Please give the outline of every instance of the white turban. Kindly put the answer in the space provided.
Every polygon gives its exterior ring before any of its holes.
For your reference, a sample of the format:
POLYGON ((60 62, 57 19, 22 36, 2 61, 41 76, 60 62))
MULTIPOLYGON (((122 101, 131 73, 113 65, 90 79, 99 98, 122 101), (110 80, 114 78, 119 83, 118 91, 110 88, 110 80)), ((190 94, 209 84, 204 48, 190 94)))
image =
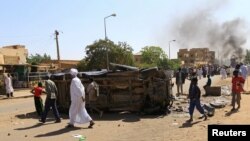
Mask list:
POLYGON ((74 68, 71 68, 70 70, 70 74, 75 77, 76 75, 77 77, 78 71, 78 70, 74 68))

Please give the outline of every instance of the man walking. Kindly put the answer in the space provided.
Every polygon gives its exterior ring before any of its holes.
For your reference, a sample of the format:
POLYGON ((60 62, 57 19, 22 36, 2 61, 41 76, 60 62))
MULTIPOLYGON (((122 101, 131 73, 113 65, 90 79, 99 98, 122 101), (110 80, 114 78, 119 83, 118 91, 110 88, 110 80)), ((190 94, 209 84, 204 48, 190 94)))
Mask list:
POLYGON ((42 93, 46 93, 45 92, 42 87, 42 83, 40 82, 39 82, 37 87, 34 87, 31 91, 31 93, 35 94, 34 95, 34 99, 35 107, 36 111, 39 116, 42 116, 43 110, 44 112, 43 101, 41 97, 42 93))
POLYGON ((74 127, 74 125, 75 123, 82 124, 89 122, 90 122, 89 126, 87 127, 91 128, 95 124, 92 119, 87 112, 86 108, 85 107, 85 92, 84 87, 81 82, 81 81, 77 76, 78 72, 77 69, 73 69, 73 67, 70 71, 70 73, 72 77, 72 79, 70 87, 71 105, 70 104, 69 115, 70 121, 67 127, 74 127))
POLYGON ((51 107, 53 112, 53 113, 56 120, 55 123, 60 123, 61 121, 58 110, 57 109, 56 98, 58 94, 57 88, 55 84, 51 79, 50 81, 50 77, 51 75, 49 74, 45 77, 47 77, 47 80, 45 82, 45 89, 47 96, 45 102, 45 106, 44 110, 45 109, 42 115, 40 122, 45 123, 47 115, 50 109, 51 107))
POLYGON ((193 78, 191 81, 191 86, 189 96, 188 96, 190 100, 189 106, 189 110, 190 118, 187 122, 192 122, 193 120, 193 114, 195 106, 197 109, 203 116, 199 118, 204 118, 205 121, 207 119, 207 115, 206 115, 204 110, 201 106, 200 102, 200 98, 201 92, 199 87, 197 86, 198 80, 197 78, 193 78))

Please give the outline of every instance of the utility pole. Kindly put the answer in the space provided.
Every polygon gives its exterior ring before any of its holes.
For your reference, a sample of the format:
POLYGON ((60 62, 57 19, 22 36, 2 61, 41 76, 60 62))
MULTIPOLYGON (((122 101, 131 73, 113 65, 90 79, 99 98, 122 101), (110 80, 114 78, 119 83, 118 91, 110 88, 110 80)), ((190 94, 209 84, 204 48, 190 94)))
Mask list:
POLYGON ((115 12, 114 14, 112 14, 108 16, 104 17, 104 24, 105 34, 106 48, 106 55, 107 67, 107 71, 109 71, 109 61, 108 48, 107 46, 108 40, 106 29, 106 19, 113 16, 114 18, 116 16, 115 12))
POLYGON ((56 42, 57 52, 58 66, 60 69, 60 57, 59 48, 58 37, 59 33, 56 29, 55 32, 55 36, 56 42))

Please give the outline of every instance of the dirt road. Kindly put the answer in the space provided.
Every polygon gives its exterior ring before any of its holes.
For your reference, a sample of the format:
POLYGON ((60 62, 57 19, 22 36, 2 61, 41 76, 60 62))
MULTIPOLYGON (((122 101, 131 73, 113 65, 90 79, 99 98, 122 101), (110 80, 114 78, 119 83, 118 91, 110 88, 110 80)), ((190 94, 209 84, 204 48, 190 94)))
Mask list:
MULTIPOLYGON (((42 141, 46 140, 65 141, 75 141, 79 140, 71 135, 79 134, 85 136, 87 141, 165 141, 184 141, 188 140, 197 141, 203 141, 207 140, 207 124, 250 124, 250 114, 248 114, 250 110, 249 104, 250 95, 242 95, 242 107, 239 112, 228 114, 231 108, 229 105, 224 108, 216 109, 215 116, 211 117, 206 121, 198 119, 199 115, 195 110, 194 121, 191 125, 184 122, 189 118, 187 114, 172 114, 165 116, 158 115, 140 116, 136 114, 126 113, 104 113, 104 117, 100 118, 96 115, 91 115, 96 122, 96 124, 93 129, 87 129, 88 124, 84 125, 80 125, 76 128, 72 129, 65 128, 68 121, 68 115, 62 115, 63 118, 62 123, 54 123, 53 115, 49 115, 48 121, 44 124, 38 123, 38 117, 35 112, 33 97, 14 99, 8 99, 0 100, 0 126, 1 130, 0 135, 1 140, 6 141, 11 141, 15 140, 24 141, 42 141)), ((216 77, 212 77, 213 85, 230 85, 231 79, 228 79, 221 81, 217 75, 216 77)), ((201 89, 207 80, 202 78, 199 82, 201 89)), ((187 94, 189 83, 188 80, 185 84, 184 90, 187 94)), ((176 93, 176 87, 174 87, 174 93, 176 93)))

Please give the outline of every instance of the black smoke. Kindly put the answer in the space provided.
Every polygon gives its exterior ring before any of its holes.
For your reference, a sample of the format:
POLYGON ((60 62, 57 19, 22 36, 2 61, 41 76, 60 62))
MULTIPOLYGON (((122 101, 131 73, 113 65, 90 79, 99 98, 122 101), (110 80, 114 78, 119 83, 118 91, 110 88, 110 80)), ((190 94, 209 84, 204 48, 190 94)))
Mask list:
MULTIPOLYGON (((175 37, 178 41, 180 48, 202 48, 206 47, 221 54, 218 54, 224 58, 229 58, 233 55, 237 56, 238 58, 242 58, 244 53, 243 46, 247 43, 247 39, 246 30, 247 32, 246 22, 240 18, 236 18, 231 20, 225 21, 221 21, 217 19, 213 16, 213 12, 215 11, 215 7, 205 8, 188 13, 182 17, 176 19, 171 28, 171 36, 175 37)), ((217 9, 220 6, 216 6, 217 9)))

